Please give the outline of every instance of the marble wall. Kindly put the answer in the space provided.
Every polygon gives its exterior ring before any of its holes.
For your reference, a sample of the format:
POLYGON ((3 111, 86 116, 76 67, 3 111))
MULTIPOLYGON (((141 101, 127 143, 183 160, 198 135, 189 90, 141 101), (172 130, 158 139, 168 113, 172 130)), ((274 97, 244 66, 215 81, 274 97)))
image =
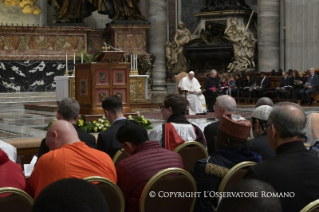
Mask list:
POLYGON ((193 34, 197 28, 198 22, 197 18, 194 17, 194 14, 200 12, 200 9, 204 7, 205 5, 205 1, 201 0, 183 0, 181 3, 181 22, 182 20, 185 24, 186 28, 188 28, 191 34, 193 34))
MULTIPOLYGON (((47 91, 54 91, 56 87, 56 83, 54 80, 54 76, 64 76, 66 66, 65 61, 47 61, 41 60, 34 61, 28 60, 18 61, 20 60, 10 61, 2 60, 0 63, 0 92, 24 92, 47 91)), ((68 69, 73 70, 74 65, 72 60, 68 62, 68 69)), ((69 72, 71 76, 72 71, 69 72)))
POLYGON ((37 4, 42 11, 41 14, 37 15, 31 14, 25 14, 21 11, 21 7, 19 5, 11 6, 6 6, 1 0, 0 3, 0 25, 2 22, 2 25, 6 25, 6 23, 9 25, 17 25, 21 26, 23 24, 24 26, 28 25, 32 26, 33 25, 37 26, 38 25, 42 26, 47 24, 47 1, 41 0, 37 0, 37 4))
MULTIPOLYGON (((287 64, 285 64, 286 69, 306 70, 312 67, 319 68, 319 29, 318 25, 319 15, 319 0, 309 0, 305 1, 295 0, 286 0, 284 6, 284 11, 285 17, 282 18, 285 23, 286 34, 285 35, 285 39, 283 39, 285 49, 281 50, 285 52, 285 55, 282 59, 287 64)), ((285 33, 282 29, 280 33, 285 33)), ((285 65, 282 62, 283 67, 285 65)))

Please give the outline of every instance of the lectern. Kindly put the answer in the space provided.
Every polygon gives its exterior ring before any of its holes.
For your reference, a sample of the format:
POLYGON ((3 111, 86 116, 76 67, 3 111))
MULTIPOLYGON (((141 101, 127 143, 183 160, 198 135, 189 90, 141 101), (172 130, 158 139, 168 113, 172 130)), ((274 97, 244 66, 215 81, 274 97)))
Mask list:
POLYGON ((130 63, 119 63, 117 59, 119 57, 115 54, 114 56, 111 52, 103 52, 101 58, 104 60, 101 62, 93 63, 75 64, 75 86, 76 92, 75 96, 80 105, 80 114, 87 114, 91 115, 96 114, 104 114, 102 107, 102 103, 105 98, 110 95, 118 95, 122 99, 123 107, 130 107, 130 100, 129 93, 130 95, 129 73, 129 69, 130 63))

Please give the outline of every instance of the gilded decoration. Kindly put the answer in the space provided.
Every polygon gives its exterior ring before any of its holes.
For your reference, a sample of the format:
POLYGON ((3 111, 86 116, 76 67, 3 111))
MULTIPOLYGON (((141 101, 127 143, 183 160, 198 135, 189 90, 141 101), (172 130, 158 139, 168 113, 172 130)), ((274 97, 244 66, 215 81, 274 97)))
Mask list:
POLYGON ((99 98, 100 102, 103 102, 106 97, 106 93, 104 92, 100 92, 99 94, 99 98))
POLYGON ((69 92, 69 98, 71 98, 75 99, 75 92, 76 94, 75 87, 75 78, 69 78, 69 82, 68 86, 69 84, 69 90, 68 88, 69 92))
POLYGON ((233 43, 234 56, 231 63, 227 66, 227 71, 230 72, 238 70, 250 68, 255 68, 254 55, 255 46, 258 40, 254 38, 254 34, 248 29, 248 24, 245 28, 243 27, 239 27, 236 20, 231 20, 230 26, 225 30, 225 35, 227 35, 228 40, 229 40, 233 43))
POLYGON ((101 72, 103 71, 99 72, 99 81, 101 82, 105 82, 106 80, 106 72, 101 72))
POLYGON ((123 92, 122 91, 118 91, 117 93, 116 91, 116 95, 121 99, 122 102, 123 100, 123 92))
POLYGON ((80 83, 80 91, 82 94, 86 94, 86 81, 85 80, 81 80, 80 83))
POLYGON ((142 77, 138 77, 130 76, 130 99, 131 101, 140 102, 144 102, 145 100, 145 79, 142 77))
POLYGON ((41 9, 36 5, 37 0, 1 0, 4 4, 8 6, 12 6, 19 5, 21 9, 22 12, 26 14, 30 14, 39 15, 41 13, 41 9))
POLYGON ((166 64, 170 73, 177 74, 181 72, 187 72, 188 68, 188 65, 185 57, 183 53, 184 47, 190 40, 191 42, 191 34, 188 29, 186 29, 184 24, 185 23, 181 22, 178 24, 178 28, 175 35, 173 43, 168 41, 166 44, 166 54, 167 62, 166 64))
POLYGON ((123 80, 123 73, 121 72, 117 72, 116 74, 116 78, 117 82, 122 82, 123 80))

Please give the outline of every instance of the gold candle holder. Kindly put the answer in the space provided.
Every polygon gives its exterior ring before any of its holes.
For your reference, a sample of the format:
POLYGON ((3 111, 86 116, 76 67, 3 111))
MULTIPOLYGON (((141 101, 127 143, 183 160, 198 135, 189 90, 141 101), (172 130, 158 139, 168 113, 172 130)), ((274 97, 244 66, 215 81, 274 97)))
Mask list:
POLYGON ((69 76, 68 71, 69 70, 65 70, 65 72, 64 76, 69 76))

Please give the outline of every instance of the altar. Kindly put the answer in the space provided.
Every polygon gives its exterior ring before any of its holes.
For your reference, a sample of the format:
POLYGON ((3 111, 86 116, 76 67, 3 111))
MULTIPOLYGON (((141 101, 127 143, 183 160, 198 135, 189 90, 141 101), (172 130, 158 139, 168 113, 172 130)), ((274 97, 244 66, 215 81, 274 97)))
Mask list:
POLYGON ((149 99, 148 94, 148 81, 149 75, 130 75, 130 101, 133 102, 146 102, 147 99, 149 99))
POLYGON ((57 76, 53 79, 56 81, 56 98, 57 102, 60 102, 62 99, 67 98, 74 98, 75 100, 75 76, 57 76))

